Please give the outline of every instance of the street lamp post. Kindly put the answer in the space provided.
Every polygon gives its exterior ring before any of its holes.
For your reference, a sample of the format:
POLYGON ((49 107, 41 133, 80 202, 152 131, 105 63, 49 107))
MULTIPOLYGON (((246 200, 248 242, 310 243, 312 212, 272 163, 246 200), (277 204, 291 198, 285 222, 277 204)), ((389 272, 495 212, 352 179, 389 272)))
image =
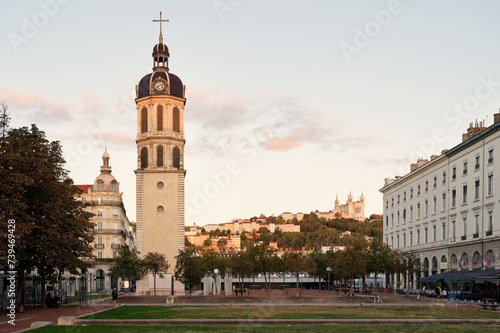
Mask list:
POLYGON ((1 289, 0 304, 0 309, 4 310, 3 309, 3 300, 4 292, 3 294, 4 288, 4 276, 5 272, 4 271, 0 271, 1 285, 2 291, 1 289))
POLYGON ((216 304, 217 302, 217 276, 219 272, 218 268, 214 269, 215 281, 215 286, 214 290, 215 290, 214 294, 215 298, 214 299, 216 304))
POLYGON ((327 267, 327 269, 326 269, 328 273, 328 293, 330 293, 330 272, 332 271, 331 267, 327 267))
POLYGON ((37 302, 37 279, 38 275, 37 273, 33 273, 32 275, 33 279, 34 296, 34 303, 36 306, 37 302))

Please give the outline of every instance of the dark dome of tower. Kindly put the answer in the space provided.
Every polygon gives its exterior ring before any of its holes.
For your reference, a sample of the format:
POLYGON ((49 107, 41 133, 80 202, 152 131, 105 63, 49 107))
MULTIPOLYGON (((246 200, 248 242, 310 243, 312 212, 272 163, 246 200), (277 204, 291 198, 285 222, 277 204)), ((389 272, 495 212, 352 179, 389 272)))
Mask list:
POLYGON ((163 43, 159 44, 156 44, 153 49, 153 54, 158 52, 169 53, 168 47, 164 44, 163 43))
POLYGON ((156 71, 146 75, 139 81, 137 93, 137 98, 141 98, 153 94, 152 88, 152 84, 157 78, 161 78, 167 82, 169 87, 170 92, 169 95, 171 95, 182 98, 185 98, 184 93, 184 87, 182 82, 180 78, 174 74, 168 72, 162 71, 156 71))

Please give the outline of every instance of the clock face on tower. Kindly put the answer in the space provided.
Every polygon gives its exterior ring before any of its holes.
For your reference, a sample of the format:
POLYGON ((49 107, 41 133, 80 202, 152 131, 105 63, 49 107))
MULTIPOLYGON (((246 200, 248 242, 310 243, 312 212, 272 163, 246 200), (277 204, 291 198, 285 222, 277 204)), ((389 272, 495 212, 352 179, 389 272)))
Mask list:
POLYGON ((160 81, 155 83, 154 87, 157 91, 161 91, 165 88, 165 84, 162 82, 160 81))

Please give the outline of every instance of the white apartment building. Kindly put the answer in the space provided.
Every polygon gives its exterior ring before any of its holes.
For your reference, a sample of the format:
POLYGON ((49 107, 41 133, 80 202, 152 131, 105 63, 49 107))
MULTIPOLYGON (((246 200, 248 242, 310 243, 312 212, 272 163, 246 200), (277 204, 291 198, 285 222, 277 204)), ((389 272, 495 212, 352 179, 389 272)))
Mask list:
POLYGON ((107 290, 111 290, 113 284, 108 273, 110 266, 114 263, 113 259, 117 257, 119 249, 126 247, 130 249, 135 248, 135 235, 129 223, 123 201, 123 193, 119 193, 119 183, 111 173, 111 167, 109 164, 109 155, 106 150, 103 155, 103 164, 100 168, 101 172, 96 178, 93 185, 76 185, 82 192, 79 199, 88 205, 85 209, 95 215, 91 220, 95 223, 94 234, 94 240, 92 244, 94 251, 95 260, 92 267, 95 272, 95 289, 98 291, 107 290))
MULTIPOLYGON (((385 180, 384 187, 379 190, 383 193, 384 217, 384 243, 397 250, 414 252, 421 258, 423 277, 449 272, 478 270, 478 274, 491 273, 500 268, 499 256, 500 250, 500 206, 496 203, 500 198, 500 187, 495 185, 494 178, 496 173, 500 174, 500 112, 494 115, 495 123, 487 128, 481 123, 472 124, 464 135, 461 143, 437 156, 431 156, 430 161, 420 160, 411 165, 409 173, 403 176, 385 180)), ((394 276, 392 282, 385 282, 397 288, 406 287, 404 277, 394 276)), ((413 276, 412 280, 417 281, 418 276, 413 276)), ((412 289, 417 286, 413 282, 412 289)))

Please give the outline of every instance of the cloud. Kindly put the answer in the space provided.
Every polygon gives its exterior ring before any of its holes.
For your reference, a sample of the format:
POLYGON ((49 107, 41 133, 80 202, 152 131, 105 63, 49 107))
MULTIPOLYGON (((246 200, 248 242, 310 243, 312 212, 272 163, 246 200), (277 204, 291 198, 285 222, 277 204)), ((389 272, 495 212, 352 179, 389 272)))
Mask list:
POLYGON ((265 148, 269 150, 282 151, 291 150, 289 149, 297 148, 302 145, 298 142, 306 137, 307 137, 308 133, 304 132, 298 132, 296 133, 290 133, 284 137, 278 138, 273 138, 266 141, 262 143, 265 148))
POLYGON ((108 102, 97 96, 85 94, 81 94, 74 102, 56 100, 32 91, 15 90, 0 86, 0 100, 5 101, 10 109, 12 118, 16 120, 16 124, 22 123, 22 127, 35 122, 45 132, 58 140, 66 139, 70 140, 74 139, 85 140, 95 145, 99 143, 118 146, 129 144, 135 140, 136 122, 136 112, 134 100, 135 96, 132 90, 126 94, 122 94, 114 98, 112 102, 108 102))
POLYGON ((354 129, 339 117, 333 118, 334 112, 329 112, 309 105, 304 97, 292 97, 269 93, 251 94, 246 95, 219 87, 195 87, 190 88, 185 116, 186 124, 195 128, 197 133, 203 133, 190 140, 186 150, 194 152, 220 156, 237 154, 246 143, 270 151, 287 151, 307 146, 329 151, 341 151, 376 144, 378 137, 377 133, 355 133, 354 129))
POLYGON ((410 166, 411 162, 409 158, 380 157, 372 157, 370 158, 366 157, 365 157, 357 159, 362 163, 374 166, 377 165, 385 166, 393 164, 402 164, 410 166))
MULTIPOLYGON (((330 110, 324 110, 311 105, 301 96, 286 96, 274 93, 266 93, 244 94, 218 86, 212 87, 191 86, 188 91, 185 115, 186 135, 189 141, 185 152, 218 157, 222 156, 241 155, 250 148, 259 150, 283 152, 306 147, 334 152, 338 152, 377 144, 378 137, 377 133, 356 133, 355 127, 343 121, 341 114, 330 110)), ((20 118, 24 124, 36 123, 48 132, 53 132, 59 137, 90 137, 92 142, 104 142, 104 136, 109 145, 123 145, 134 141, 136 129, 136 110, 133 90, 118 96, 111 103, 98 96, 82 94, 74 101, 62 101, 43 96, 35 92, 15 90, 0 86, 0 100, 5 100, 15 111, 14 115, 20 118)))
POLYGON ((26 108, 29 112, 34 120, 39 121, 49 117, 63 121, 67 121, 71 118, 70 111, 73 105, 70 103, 59 101, 44 97, 40 94, 30 91, 20 91, 0 86, 0 98, 5 101, 9 106, 13 107, 26 108))

